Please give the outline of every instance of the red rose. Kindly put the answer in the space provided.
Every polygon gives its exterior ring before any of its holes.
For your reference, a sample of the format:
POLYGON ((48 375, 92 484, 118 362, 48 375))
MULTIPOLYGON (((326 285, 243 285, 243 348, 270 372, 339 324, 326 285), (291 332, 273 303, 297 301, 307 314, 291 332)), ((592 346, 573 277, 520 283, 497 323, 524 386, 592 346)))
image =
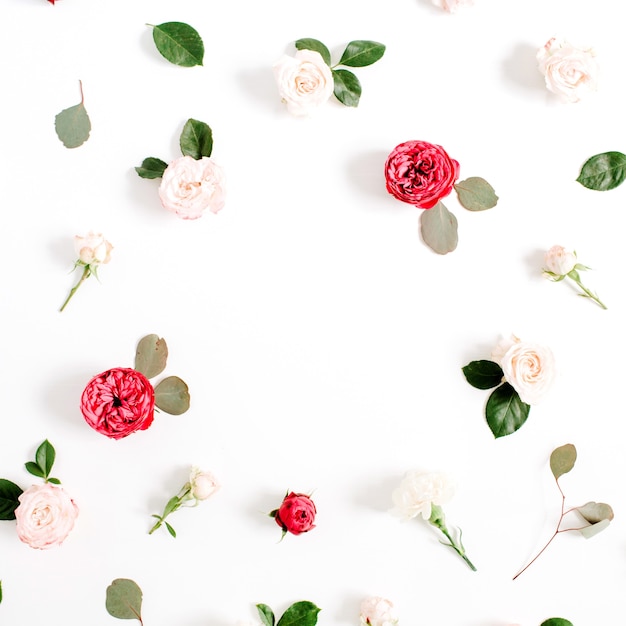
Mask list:
POLYGON ((291 492, 284 499, 279 509, 273 511, 270 515, 274 517, 276 522, 282 529, 284 534, 288 532, 297 535, 307 532, 315 527, 314 523, 316 514, 316 508, 314 503, 308 495, 291 492))
POLYGON ((151 425, 154 415, 154 390, 148 379, 138 371, 128 368, 113 368, 94 377, 87 385, 81 397, 81 410, 87 423, 98 432, 114 439, 121 439, 138 430, 145 430, 151 425))
POLYGON ((450 194, 459 175, 459 163, 450 157, 441 146, 422 141, 409 141, 399 145, 390 153, 385 164, 386 187, 389 193, 399 200, 415 205, 420 208, 429 209, 436 205, 440 199, 450 194))

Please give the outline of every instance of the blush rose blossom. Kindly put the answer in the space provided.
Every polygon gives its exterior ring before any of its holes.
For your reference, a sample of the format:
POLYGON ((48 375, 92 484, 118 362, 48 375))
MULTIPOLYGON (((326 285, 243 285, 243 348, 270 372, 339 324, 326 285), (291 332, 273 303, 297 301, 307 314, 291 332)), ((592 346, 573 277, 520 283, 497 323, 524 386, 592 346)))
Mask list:
POLYGON ((198 501, 202 501, 207 499, 220 489, 220 484, 212 473, 207 471, 203 471, 194 466, 191 470, 188 484, 190 497, 198 501))
POLYGON ((564 40, 553 37, 538 51, 537 57, 539 70, 544 75, 546 86, 550 91, 560 96, 564 101, 572 103, 578 102, 589 93, 596 91, 599 70, 595 57, 595 52, 591 49, 577 48, 564 40))
POLYGON ((40 549, 47 549, 57 545, 61 545, 72 529, 79 512, 78 507, 71 498, 62 488, 49 483, 42 485, 33 485, 18 497, 20 503, 15 512, 17 533, 20 540, 33 548, 40 549))
POLYGON ((292 534, 297 535, 307 532, 315 528, 316 507, 309 495, 299 493, 291 492, 285 496, 280 507, 270 513, 277 523, 283 530, 283 536, 288 532, 292 534))
POLYGON ((330 67, 326 64, 319 52, 310 50, 298 50, 294 56, 283 55, 273 66, 273 70, 281 99, 285 102, 289 113, 296 116, 308 116, 321 105, 328 101, 334 90, 334 83, 330 67))
POLYGON ((87 423, 98 432, 114 439, 121 439, 139 430, 146 430, 153 423, 155 398, 153 387, 147 378, 138 371, 128 368, 113 368, 95 376, 87 385, 81 397, 81 411, 87 423))
POLYGON ((563 246, 552 246, 546 253, 545 258, 545 270, 557 276, 564 276, 574 269, 577 264, 577 257, 575 252, 566 250, 563 246))
POLYGON ((440 472, 430 472, 415 470, 407 472, 400 484, 392 493, 392 499, 394 506, 392 513, 406 520, 411 519, 420 515, 426 520, 430 519, 433 505, 441 506, 446 503, 453 497, 455 490, 454 484, 450 477, 440 472))
POLYGON ((470 7, 474 6, 474 0, 435 0, 435 3, 446 11, 450 13, 456 13, 459 8, 470 7))
POLYGON ((387 599, 376 596, 365 598, 360 607, 360 626, 395 626, 399 621, 395 614, 393 603, 387 599))
POLYGON ((216 214, 224 207, 226 194, 224 169, 212 159, 206 156, 196 160, 190 156, 182 156, 170 163, 164 171, 158 192, 162 205, 182 219, 192 220, 201 217, 206 210, 216 214))
POLYGON ((460 167, 458 162, 450 157, 441 146, 423 141, 407 141, 397 146, 389 155, 385 164, 385 175, 387 191, 399 200, 416 206, 423 209, 429 209, 433 207, 443 198, 450 194, 459 175, 460 167))

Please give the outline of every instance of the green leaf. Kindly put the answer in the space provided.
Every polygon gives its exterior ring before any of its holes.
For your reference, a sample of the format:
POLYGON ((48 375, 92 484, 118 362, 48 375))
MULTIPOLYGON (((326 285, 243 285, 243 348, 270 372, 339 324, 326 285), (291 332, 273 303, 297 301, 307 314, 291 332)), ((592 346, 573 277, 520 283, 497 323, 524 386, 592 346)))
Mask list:
POLYGON ((574 467, 577 456, 577 452, 575 446, 572 444, 566 444, 554 449, 550 456, 550 468, 556 480, 557 480, 564 474, 568 473, 574 467))
POLYGON ((362 90, 359 80, 353 73, 347 70, 337 70, 333 69, 332 74, 334 82, 334 95, 343 104, 350 107, 357 107, 359 102, 362 90))
POLYGON ((164 521, 163 522, 167 529, 170 535, 174 538, 176 538, 176 533, 174 529, 168 522, 164 521))
POLYGON ((275 618, 274 614, 272 610, 268 605, 264 604, 257 604, 256 607, 259 613, 260 618, 264 626, 274 626, 275 622, 275 618))
POLYGON ((505 382, 491 393, 486 406, 486 420, 494 436, 498 438, 511 434, 519 429, 525 422, 529 414, 530 406, 522 402, 518 394, 509 383, 505 382))
POLYGON ((48 477, 47 480, 47 482, 52 483, 56 485, 60 485, 61 483, 61 481, 57 478, 52 477, 48 477))
POLYGON ((168 350, 166 342, 163 338, 159 338, 157 334, 151 334, 142 338, 139 342, 136 351, 134 369, 138 371, 148 378, 153 378, 162 372, 165 368, 168 356, 168 350))
POLYGON ((611 151, 593 156, 585 162, 577 179, 576 180, 585 187, 593 190, 604 191, 612 189, 620 185, 626 178, 626 155, 620 152, 611 151))
POLYGON ((2 601, 2 582, 0 579, 0 604, 2 601))
POLYGON ((46 438, 42 443, 37 450, 35 459, 37 464, 44 472, 44 478, 48 477, 55 461, 56 453, 54 448, 46 438))
POLYGON ((204 46, 202 39, 196 30, 192 27, 185 23, 179 22, 167 22, 153 27, 153 38, 156 46, 161 55, 169 61, 174 64, 185 67, 190 67, 203 64, 204 46))
POLYGON ((501 383, 504 375, 500 366, 495 362, 487 360, 476 360, 461 368, 469 384, 476 388, 485 390, 495 387, 501 383))
POLYGON ((113 580, 111 584, 106 591, 106 609, 111 616, 121 619, 136 619, 141 621, 142 592, 139 587, 133 580, 120 578, 113 580))
POLYGON ((591 524, 595 524, 604 521, 612 521, 614 517, 614 514, 611 506, 605 503, 599 503, 591 501, 584 505, 575 509, 576 512, 584 519, 591 524))
POLYGON ((164 510, 163 515, 159 518, 162 519, 167 516, 171 513, 178 509, 181 503, 180 499, 176 496, 173 496, 167 503, 164 510))
POLYGON ((424 241, 433 251, 439 254, 446 254, 456 249, 458 242, 458 223, 456 218, 446 207, 440 200, 433 208, 423 210, 420 221, 421 225, 421 234, 424 241))
POLYGON ((144 159, 140 167, 135 167, 135 170, 140 177, 148 179, 152 179, 161 178, 164 172, 167 167, 167 163, 155 157, 149 157, 144 159))
POLYGON ((180 147, 183 155, 192 157, 197 160, 201 159, 203 156, 210 157, 212 150, 213 143, 212 136, 212 130, 206 123, 190 118, 186 123, 182 131, 180 138, 180 147))
POLYGON ((17 484, 5 479, 0 479, 0 520, 11 520, 15 519, 14 511, 20 505, 18 498, 24 492, 17 484))
POLYGON ((383 55, 386 49, 385 45, 374 41, 362 40, 357 40, 349 42, 338 64, 353 67, 361 67, 371 65, 380 59, 383 55))
POLYGON ((91 122, 84 106, 84 100, 82 90, 82 82, 79 81, 81 94, 81 101, 80 103, 62 111, 55 116, 55 129, 59 138, 67 148, 76 148, 83 144, 89 137, 91 129, 91 122))
POLYGON ((30 474, 40 478, 45 478, 45 473, 43 469, 35 462, 30 461, 25 463, 25 468, 30 474))
POLYGON ((301 601, 293 604, 288 608, 278 621, 277 626, 314 626, 317 622, 317 615, 321 609, 311 602, 307 601, 301 601))
POLYGON ((318 52, 322 57, 325 63, 330 66, 331 62, 331 57, 330 53, 328 49, 323 43, 318 40, 310 38, 303 38, 295 41, 295 47, 299 50, 312 50, 318 52))
POLYGON ((179 415, 187 411, 190 405, 190 397, 186 383, 176 376, 171 376, 162 380, 155 388, 155 403, 158 408, 172 415, 179 415))
POLYGON ((485 180, 479 177, 471 177, 455 184, 454 187, 457 192, 460 203, 467 209, 471 211, 480 211, 489 209, 496 206, 498 198, 492 186, 485 180))
POLYGON ((574 626, 569 620, 562 618, 550 618, 542 622, 541 626, 574 626))
POLYGON ((600 521, 583 528, 579 528, 578 530, 582 536, 588 539, 596 535, 603 530, 607 528, 610 524, 611 520, 605 519, 600 521))

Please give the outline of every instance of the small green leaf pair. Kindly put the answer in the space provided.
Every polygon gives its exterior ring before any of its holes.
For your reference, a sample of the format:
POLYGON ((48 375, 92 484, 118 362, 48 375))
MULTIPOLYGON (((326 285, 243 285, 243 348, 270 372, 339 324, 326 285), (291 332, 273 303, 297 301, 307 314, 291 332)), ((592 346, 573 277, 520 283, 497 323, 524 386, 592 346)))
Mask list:
POLYGON ((614 189, 623 183, 626 178, 626 155, 620 152, 612 151, 595 155, 586 161, 582 168, 578 178, 576 180, 585 187, 592 190, 603 191, 614 189))
POLYGON ((283 614, 277 623, 272 609, 268 605, 262 604, 256 605, 260 618, 264 626, 314 626, 317 622, 317 615, 321 609, 311 602, 307 601, 300 601, 291 605, 283 614))
MULTIPOLYGON (((458 244, 458 220, 440 200, 433 208, 423 210, 420 221, 422 240, 437 254, 446 254, 455 250, 458 244)), ((478 177, 471 177, 454 185, 460 204, 469 211, 483 211, 496 206, 498 198, 492 186, 485 179, 478 177)))
POLYGON ((157 25, 147 24, 153 28, 153 39, 157 49, 163 57, 172 63, 183 67, 202 66, 204 54, 204 44, 198 32, 192 27, 185 23, 179 22, 168 22, 157 25))
POLYGON ((374 41, 364 40, 351 41, 346 47, 338 63, 331 66, 331 55, 329 49, 320 41, 310 38, 296 40, 295 45, 298 50, 310 50, 318 52, 322 57, 325 63, 330 67, 334 84, 334 96, 343 104, 350 107, 358 107, 362 91, 360 82, 354 73, 345 69, 335 69, 340 66, 355 67, 362 67, 370 65, 382 58, 386 48, 383 44, 374 41))
MULTIPOLYGON (((140 372, 148 379, 152 378, 162 373, 166 365, 168 354, 167 344, 164 339, 155 334, 151 334, 142 338, 137 346, 134 369, 140 372)), ((179 415, 187 411, 190 405, 190 397, 187 384, 177 376, 169 376, 160 381, 154 388, 156 406, 163 411, 172 415, 179 415)))
POLYGON ((461 368, 468 383, 478 389, 485 390, 495 388, 488 398, 485 410, 486 420, 495 438, 499 438, 511 434, 519 429, 525 422, 529 414, 530 406, 521 400, 518 393, 508 382, 504 381, 504 374, 501 368, 497 363, 487 360, 476 360, 461 368))

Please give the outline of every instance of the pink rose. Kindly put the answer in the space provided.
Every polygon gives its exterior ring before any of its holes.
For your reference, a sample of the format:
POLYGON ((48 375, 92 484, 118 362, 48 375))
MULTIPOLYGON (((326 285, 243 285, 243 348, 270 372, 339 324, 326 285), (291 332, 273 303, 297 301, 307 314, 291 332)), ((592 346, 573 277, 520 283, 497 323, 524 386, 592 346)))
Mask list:
POLYGON ((435 3, 442 7, 445 10, 450 13, 455 13, 459 8, 468 7, 472 7, 474 3, 474 0, 436 0, 435 3))
POLYGON ((15 512, 17 527, 17 533, 20 540, 33 548, 46 549, 56 545, 61 545, 72 529, 79 512, 78 507, 64 490, 60 487, 47 483, 43 485, 34 485, 22 493, 18 499, 20 503, 15 512))
POLYGON ((225 177, 222 167, 207 156, 197 160, 190 156, 183 156, 171 162, 164 171, 158 192, 163 206, 183 219, 196 219, 202 216, 203 212, 207 209, 213 213, 218 213, 223 207, 225 203, 225 177))
POLYGON ((121 439, 138 430, 145 430, 152 424, 154 413, 154 390, 148 379, 138 371, 128 368, 113 368, 94 377, 87 385, 81 397, 81 410, 87 423, 98 432, 114 439, 121 439))
POLYGON ((315 527, 314 523, 316 514, 316 508, 314 503, 308 495, 290 492, 284 499, 279 509, 272 512, 276 522, 282 529, 284 533, 289 532, 296 535, 309 531, 315 527))
POLYGON ((459 163, 455 160, 450 158, 441 146, 422 141, 408 141, 399 145, 390 153, 385 164, 386 187, 388 192, 398 199, 423 209, 429 209, 436 205, 440 199, 450 194, 459 175, 459 163))

